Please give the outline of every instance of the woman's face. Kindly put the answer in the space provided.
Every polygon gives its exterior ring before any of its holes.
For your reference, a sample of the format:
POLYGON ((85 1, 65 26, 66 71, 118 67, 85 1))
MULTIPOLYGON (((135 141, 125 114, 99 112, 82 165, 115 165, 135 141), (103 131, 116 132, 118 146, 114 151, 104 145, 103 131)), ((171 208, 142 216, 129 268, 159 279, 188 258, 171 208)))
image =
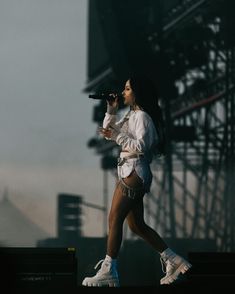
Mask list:
POLYGON ((124 105, 127 105, 132 106, 134 104, 135 100, 135 96, 130 84, 130 82, 128 79, 127 82, 126 82, 124 90, 123 90, 122 94, 124 98, 124 105))

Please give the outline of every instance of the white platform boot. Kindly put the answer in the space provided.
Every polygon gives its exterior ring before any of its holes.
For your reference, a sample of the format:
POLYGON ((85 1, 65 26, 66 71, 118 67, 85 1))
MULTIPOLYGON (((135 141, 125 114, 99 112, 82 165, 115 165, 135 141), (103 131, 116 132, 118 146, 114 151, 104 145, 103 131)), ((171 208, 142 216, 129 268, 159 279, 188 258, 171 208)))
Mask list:
POLYGON ((103 260, 101 260, 96 264, 95 269, 101 264, 101 268, 100 269, 96 274, 95 276, 91 277, 87 277, 83 280, 82 284, 83 286, 94 287, 119 287, 119 280, 117 271, 116 266, 116 260, 114 260, 110 257, 106 255, 106 258, 103 260))
POLYGON ((170 284, 176 280, 180 274, 184 274, 192 265, 186 260, 182 257, 178 255, 169 248, 168 248, 163 252, 162 252, 160 256, 160 260, 162 264, 163 270, 166 274, 160 281, 160 284, 170 284))

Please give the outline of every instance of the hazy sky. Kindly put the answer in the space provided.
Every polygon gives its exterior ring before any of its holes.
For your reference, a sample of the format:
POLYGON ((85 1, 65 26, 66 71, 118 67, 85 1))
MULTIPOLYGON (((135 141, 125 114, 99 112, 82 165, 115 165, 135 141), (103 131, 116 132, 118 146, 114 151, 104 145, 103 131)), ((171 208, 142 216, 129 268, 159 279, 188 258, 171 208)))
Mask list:
MULTIPOLYGON (((102 182, 103 174, 100 168, 99 157, 94 150, 87 148, 87 142, 95 133, 97 125, 91 121, 94 101, 87 99, 88 95, 82 92, 86 84, 87 40, 87 0, 0 0, 0 99, 1 103, 0 112, 0 193, 7 187, 9 192, 9 198, 35 222, 42 228, 51 234, 55 234, 56 208, 56 195, 61 192, 80 194, 84 196, 86 201, 102 205, 102 182)), ((92 209, 84 209, 84 235, 102 235, 102 224, 103 218, 101 213, 92 209)))

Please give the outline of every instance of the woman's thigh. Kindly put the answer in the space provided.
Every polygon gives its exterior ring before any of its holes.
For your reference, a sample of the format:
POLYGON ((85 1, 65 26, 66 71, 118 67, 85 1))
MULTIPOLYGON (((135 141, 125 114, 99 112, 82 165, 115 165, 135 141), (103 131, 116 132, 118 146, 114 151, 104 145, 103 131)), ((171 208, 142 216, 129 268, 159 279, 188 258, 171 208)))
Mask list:
POLYGON ((142 199, 145 193, 143 189, 143 182, 138 176, 134 170, 129 176, 121 180, 119 180, 114 191, 114 193, 112 201, 110 213, 110 217, 118 216, 123 218, 124 220, 127 215, 136 205, 141 199, 142 202, 142 199))
POLYGON ((134 169, 131 174, 127 177, 122 179, 125 184, 131 188, 134 188, 139 189, 143 188, 143 181, 138 175, 134 169))
POLYGON ((145 190, 143 181, 138 175, 134 169, 131 174, 127 177, 119 180, 119 184, 122 190, 123 196, 125 196, 132 199, 138 201, 136 200, 142 199, 145 193, 145 190))

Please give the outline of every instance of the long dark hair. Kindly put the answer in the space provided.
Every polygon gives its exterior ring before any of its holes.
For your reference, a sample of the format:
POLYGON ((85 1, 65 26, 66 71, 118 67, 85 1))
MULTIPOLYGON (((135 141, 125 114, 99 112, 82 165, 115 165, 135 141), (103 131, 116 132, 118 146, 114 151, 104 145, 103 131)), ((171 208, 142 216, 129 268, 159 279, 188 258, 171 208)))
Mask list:
POLYGON ((131 87, 133 91, 135 96, 135 100, 136 104, 142 108, 151 117, 156 129, 158 136, 158 141, 154 152, 157 156, 161 156, 166 154, 166 145, 165 128, 165 124, 162 110, 159 104, 157 90, 155 85, 152 80, 147 77, 143 76, 131 76, 129 79, 131 87))

